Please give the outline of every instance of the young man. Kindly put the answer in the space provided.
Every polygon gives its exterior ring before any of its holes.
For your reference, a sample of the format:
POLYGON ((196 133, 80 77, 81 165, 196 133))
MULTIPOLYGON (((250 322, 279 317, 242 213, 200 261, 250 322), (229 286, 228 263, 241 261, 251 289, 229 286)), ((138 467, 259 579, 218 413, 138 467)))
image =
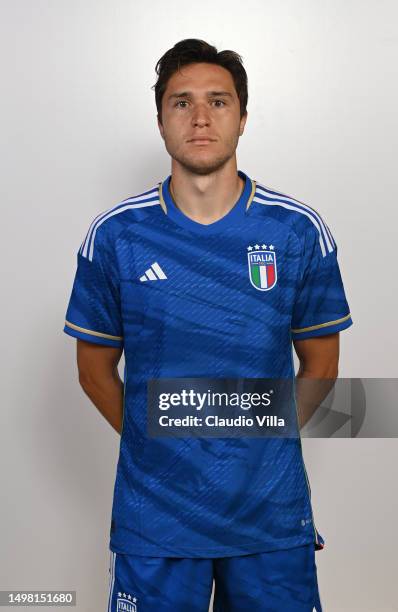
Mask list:
MULTIPOLYGON (((299 437, 150 436, 147 432, 150 382, 185 378, 195 383, 217 379, 294 379, 292 342, 301 363, 297 380, 337 378, 340 332, 352 324, 337 261, 337 248, 327 224, 312 207, 256 181, 237 168, 236 149, 247 119, 247 78, 240 57, 232 51, 220 51, 198 39, 181 40, 158 61, 155 89, 159 129, 171 159, 171 176, 95 217, 80 247, 76 274, 63 331, 76 338, 80 385, 121 437, 110 529, 110 587, 108 611, 207 611, 215 579, 214 611, 230 612, 246 610, 287 612, 321 610, 314 553, 325 545, 315 526, 299 437), (119 378, 117 368, 123 349, 126 357, 124 383, 119 378)), ((300 414, 300 426, 308 418, 300 414)))

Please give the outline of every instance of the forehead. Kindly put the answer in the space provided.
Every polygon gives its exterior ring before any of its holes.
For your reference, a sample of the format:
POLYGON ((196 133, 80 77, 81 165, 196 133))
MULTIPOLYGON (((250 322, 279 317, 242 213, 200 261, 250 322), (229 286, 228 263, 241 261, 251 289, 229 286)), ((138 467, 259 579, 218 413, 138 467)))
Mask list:
POLYGON ((231 92, 231 94, 236 94, 233 79, 231 73, 226 69, 218 65, 206 63, 197 63, 184 66, 174 73, 170 78, 167 84, 166 91, 169 94, 181 88, 188 89, 194 93, 203 90, 214 90, 221 89, 231 92))

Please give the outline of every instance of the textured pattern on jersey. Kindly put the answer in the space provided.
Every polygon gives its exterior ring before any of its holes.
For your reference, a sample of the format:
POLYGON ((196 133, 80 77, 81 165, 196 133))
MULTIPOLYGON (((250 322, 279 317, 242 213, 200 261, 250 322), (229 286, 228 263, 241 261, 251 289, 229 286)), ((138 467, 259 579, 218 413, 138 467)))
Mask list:
POLYGON ((269 551, 315 542, 318 549, 325 543, 315 528, 300 439, 267 438, 148 438, 146 431, 147 422, 146 385, 149 378, 214 377, 293 378, 292 340, 343 330, 352 323, 339 270, 335 242, 318 214, 304 211, 285 195, 265 194, 263 185, 251 190, 250 178, 239 172, 246 182, 244 192, 231 213, 208 229, 185 218, 172 201, 166 178, 155 198, 155 187, 95 218, 79 250, 77 271, 64 328, 71 336, 124 348, 126 365, 124 418, 112 508, 111 547, 112 551, 140 555, 192 557, 217 557, 269 551), (267 291, 259 291, 249 280, 248 249, 272 251, 276 256, 277 282, 267 291), (166 278, 148 272, 156 262, 166 278), (280 199, 272 205, 264 204, 264 196, 280 199))
POLYGON ((213 607, 213 612, 240 612, 249 610, 253 612, 275 611, 284 612, 322 612, 318 586, 314 547, 311 543, 296 548, 242 556, 219 558, 166 558, 110 553, 109 576, 109 591, 107 612, 139 612, 143 610, 147 612, 203 612, 209 608, 214 578, 215 585, 213 607))

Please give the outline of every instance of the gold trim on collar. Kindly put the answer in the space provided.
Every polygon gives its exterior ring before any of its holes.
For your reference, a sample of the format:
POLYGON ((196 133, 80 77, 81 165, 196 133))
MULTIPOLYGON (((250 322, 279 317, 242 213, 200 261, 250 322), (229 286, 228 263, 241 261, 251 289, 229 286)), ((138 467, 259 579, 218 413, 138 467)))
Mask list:
POLYGON ((167 215, 167 207, 163 197, 162 190, 162 182, 159 182, 158 187, 159 197, 159 201, 162 208, 165 214, 167 215))
POLYGON ((251 191, 246 208, 246 212, 247 211, 253 200, 256 190, 256 182, 254 179, 250 179, 252 184, 252 188, 251 191))
MULTIPOLYGON (((162 182, 159 182, 158 187, 159 197, 159 201, 162 208, 166 215, 167 213, 167 206, 162 193, 162 182)), ((247 211, 253 200, 256 190, 256 182, 254 179, 250 179, 252 185, 251 190, 246 207, 246 211, 247 211)))

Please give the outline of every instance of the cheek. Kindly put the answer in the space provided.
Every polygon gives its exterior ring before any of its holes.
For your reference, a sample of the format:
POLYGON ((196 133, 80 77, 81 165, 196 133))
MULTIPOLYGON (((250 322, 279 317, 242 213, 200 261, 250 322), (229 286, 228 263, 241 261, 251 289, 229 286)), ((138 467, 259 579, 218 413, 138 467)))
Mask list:
POLYGON ((164 131, 165 137, 170 143, 177 143, 184 139, 185 135, 189 129, 189 126, 187 127, 188 122, 186 118, 178 117, 174 117, 173 119, 168 121, 167 127, 164 131))

